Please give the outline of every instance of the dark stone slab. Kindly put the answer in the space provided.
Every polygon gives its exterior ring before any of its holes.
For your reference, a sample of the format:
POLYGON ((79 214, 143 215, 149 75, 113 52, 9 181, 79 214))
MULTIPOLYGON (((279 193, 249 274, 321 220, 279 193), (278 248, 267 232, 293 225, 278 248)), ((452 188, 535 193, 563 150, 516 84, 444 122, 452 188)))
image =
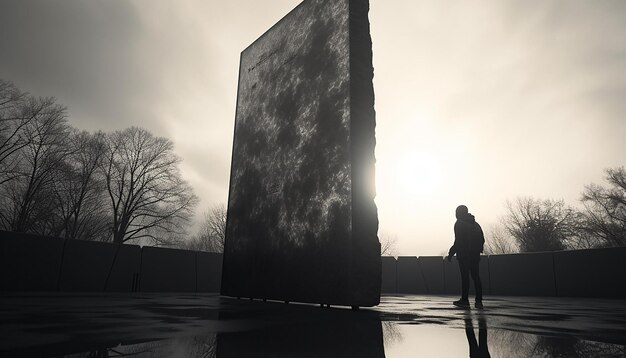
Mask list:
POLYGON ((385 257, 381 257, 382 263, 382 278, 381 293, 397 293, 397 261, 395 257, 383 256, 385 257))
POLYGON ((427 288, 417 257, 411 257, 401 256, 397 258, 397 292, 400 293, 427 294, 428 292, 427 288))
POLYGON ((223 258, 221 253, 197 252, 197 292, 220 292, 223 258))
POLYGON ((612 248, 586 250, 564 251, 554 253, 554 263, 556 279, 556 288, 558 296, 576 297, 617 298, 626 299, 626 247, 612 248))
POLYGON ((139 287, 139 276, 141 260, 141 247, 134 245, 128 245, 117 245, 117 253, 116 251, 114 262, 107 280, 105 292, 131 292, 138 291, 139 287))
POLYGON ((106 281, 113 264, 116 249, 116 245, 100 242, 76 240, 66 240, 65 247, 61 269, 61 277, 59 283, 59 290, 66 292, 101 292, 105 290, 106 281))
POLYGON ((368 16, 369 4, 367 0, 306 0, 241 53, 236 119, 229 194, 227 227, 221 293, 232 296, 356 306, 373 306, 379 303, 381 284, 380 245, 377 238, 378 219, 374 198, 374 172, 375 124, 372 55, 368 16))
POLYGON ((552 296, 556 295, 554 270, 553 253, 549 252, 543 253, 514 254, 504 255, 492 255, 489 259, 489 269, 491 289, 491 295, 547 296, 552 296))
MULTIPOLYGON (((446 294, 455 294, 461 295, 461 280, 459 267, 457 259, 455 258, 450 262, 444 259, 444 285, 445 283, 444 292, 446 294)), ((481 256, 479 267, 479 272, 483 289, 483 295, 487 295, 490 294, 489 270, 489 261, 488 263, 489 256, 481 256)), ((475 294, 475 288, 473 282, 470 277, 470 294, 475 294)))
POLYGON ((196 252, 183 250, 171 249, 152 247, 143 247, 142 251, 141 266, 140 291, 145 292, 196 292, 196 252))
POLYGON ((41 291, 57 291, 60 270, 62 259, 64 240, 56 238, 0 231, 0 241, 2 250, 0 256, 0 284, 3 292, 41 291))

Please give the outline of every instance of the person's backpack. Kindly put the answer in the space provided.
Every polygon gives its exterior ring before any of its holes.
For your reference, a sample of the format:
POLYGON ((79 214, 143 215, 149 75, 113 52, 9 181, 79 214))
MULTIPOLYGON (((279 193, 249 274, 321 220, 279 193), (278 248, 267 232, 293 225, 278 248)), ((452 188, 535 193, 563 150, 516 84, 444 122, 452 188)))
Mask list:
POLYGON ((485 241, 484 236, 482 229, 478 223, 474 222, 471 227, 470 234, 470 248, 471 252, 478 253, 482 253, 483 251, 485 241))

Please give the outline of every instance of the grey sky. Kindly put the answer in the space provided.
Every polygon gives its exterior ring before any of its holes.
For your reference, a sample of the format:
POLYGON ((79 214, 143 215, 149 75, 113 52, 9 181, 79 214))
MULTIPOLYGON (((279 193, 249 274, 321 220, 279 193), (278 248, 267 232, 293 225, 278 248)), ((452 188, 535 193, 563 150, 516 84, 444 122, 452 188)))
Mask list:
MULTIPOLYGON (((504 210, 503 201, 522 195, 561 198, 575 205, 585 183, 601 181, 603 168, 624 165, 626 126, 626 4, 623 0, 467 1, 433 0, 371 0, 377 111, 378 204, 382 230, 399 236, 399 254, 440 254, 451 244, 454 207, 464 202, 484 226, 490 226, 504 210)), ((22 89, 41 96, 52 95, 69 108, 70 122, 77 128, 111 130, 137 125, 172 139, 184 160, 183 172, 202 200, 202 206, 226 201, 240 52, 300 1, 274 0, 85 1, 4 0, 0 1, 0 78, 12 80, 22 89)))

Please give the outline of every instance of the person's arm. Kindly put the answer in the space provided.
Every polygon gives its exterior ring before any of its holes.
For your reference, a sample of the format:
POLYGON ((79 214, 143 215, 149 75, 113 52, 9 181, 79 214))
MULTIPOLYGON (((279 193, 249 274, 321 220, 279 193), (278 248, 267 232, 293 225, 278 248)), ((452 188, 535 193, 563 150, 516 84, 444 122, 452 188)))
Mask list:
POLYGON ((453 256, 457 253, 457 249, 459 242, 458 244, 459 235, 458 231, 459 231, 458 223, 455 223, 454 227, 455 239, 454 243, 450 248, 448 254, 448 261, 451 261, 452 257, 453 256))

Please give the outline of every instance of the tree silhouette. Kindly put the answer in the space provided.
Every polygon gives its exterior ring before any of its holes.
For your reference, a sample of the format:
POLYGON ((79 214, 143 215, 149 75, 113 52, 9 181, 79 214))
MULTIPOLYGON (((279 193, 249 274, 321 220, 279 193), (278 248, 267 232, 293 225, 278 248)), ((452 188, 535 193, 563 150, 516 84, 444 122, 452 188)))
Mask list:
POLYGON ((549 199, 541 200, 528 197, 519 198, 513 203, 507 201, 507 213, 502 220, 507 231, 517 242, 521 252, 553 251, 565 249, 569 240, 575 235, 574 228, 575 211, 565 205, 564 200, 553 200, 549 199))
POLYGON ((0 79, 0 185, 16 178, 17 168, 19 161, 18 155, 20 150, 25 147, 28 143, 22 135, 22 130, 30 121, 34 120, 34 115, 36 111, 29 111, 26 107, 28 94, 19 90, 13 83, 0 79))
POLYGON ((197 200, 190 187, 181 177, 178 166, 180 159, 174 154, 172 142, 167 139, 156 137, 146 130, 134 127, 108 134, 97 132, 93 134, 72 128, 66 121, 66 108, 56 103, 53 97, 36 97, 20 90, 10 81, 0 80, 0 229, 73 239, 108 241, 119 243, 142 239, 145 244, 165 245, 182 236, 197 200))
POLYGON ((382 232, 379 236, 381 247, 381 256, 395 256, 397 252, 397 235, 392 235, 388 233, 382 232))
POLYGON ((201 251, 222 253, 224 249, 225 236, 226 230, 226 209, 224 204, 210 206, 203 214, 203 219, 198 233, 183 245, 184 248, 197 251, 201 251))
POLYGON ((54 184, 54 195, 58 205, 56 209, 60 222, 59 229, 56 235, 69 239, 75 239, 108 241, 110 235, 108 211, 106 209, 106 202, 104 177, 98 170, 105 153, 105 135, 101 131, 93 134, 83 131, 73 130, 68 143, 68 153, 61 167, 57 169, 58 174, 54 184))
POLYGON ((4 229, 19 232, 32 232, 44 235, 54 234, 54 212, 55 204, 52 193, 56 170, 60 167, 65 160, 69 127, 66 123, 66 108, 58 105, 53 98, 37 98, 30 96, 14 95, 20 98, 18 103, 13 103, 3 115, 4 122, 12 122, 12 129, 3 130, 3 150, 2 164, 4 173, 1 187, 3 206, 0 216, 0 221, 4 229))
POLYGON ((616 168, 610 168, 605 170, 606 176, 605 178, 609 185, 609 187, 602 186, 597 184, 591 184, 586 186, 581 199, 584 206, 581 229, 582 233, 596 238, 599 242, 599 246, 626 246, 626 171, 623 166, 616 168))
POLYGON ((173 143, 168 139, 154 136, 146 130, 138 127, 132 127, 121 131, 117 131, 108 135, 106 152, 102 165, 112 212, 112 221, 113 243, 123 243, 130 240, 147 239, 157 245, 170 245, 175 236, 184 234, 186 224, 190 221, 197 199, 189 185, 181 177, 178 166, 180 159, 173 153, 173 143))
POLYGON ((503 254, 507 254, 520 252, 515 239, 511 236, 503 223, 499 223, 488 228, 485 238, 484 252, 486 255, 503 254))

